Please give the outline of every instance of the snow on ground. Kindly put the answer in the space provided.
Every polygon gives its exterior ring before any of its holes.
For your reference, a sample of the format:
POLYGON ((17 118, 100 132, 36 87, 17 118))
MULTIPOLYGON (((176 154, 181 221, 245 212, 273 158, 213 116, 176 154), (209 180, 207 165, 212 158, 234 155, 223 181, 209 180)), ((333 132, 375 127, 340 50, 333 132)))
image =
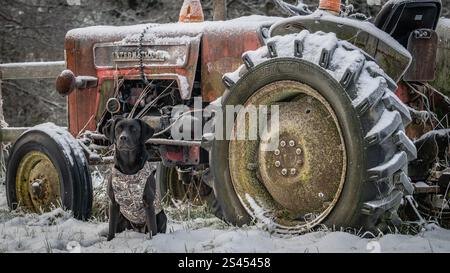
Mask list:
POLYGON ((350 233, 323 231, 309 233, 304 235, 287 238, 282 238, 261 230, 254 226, 241 228, 230 227, 215 218, 200 219, 200 218, 184 221, 175 221, 171 219, 168 226, 168 233, 158 235, 150 241, 146 235, 130 231, 123 232, 110 242, 106 242, 107 223, 101 222, 83 222, 76 220, 67 212, 60 209, 41 215, 32 214, 10 213, 7 208, 4 185, 0 185, 0 252, 108 252, 299 252, 320 253, 329 252, 450 252, 450 231, 431 225, 427 226, 427 230, 416 236, 391 234, 375 239, 363 239, 350 233))

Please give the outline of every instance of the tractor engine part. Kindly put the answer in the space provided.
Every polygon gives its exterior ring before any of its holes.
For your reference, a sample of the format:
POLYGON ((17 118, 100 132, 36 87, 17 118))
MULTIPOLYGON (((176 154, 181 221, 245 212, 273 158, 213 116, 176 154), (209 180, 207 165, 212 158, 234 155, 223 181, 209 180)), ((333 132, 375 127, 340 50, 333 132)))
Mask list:
POLYGON ((107 101, 106 105, 106 109, 109 113, 114 114, 118 114, 121 109, 120 101, 116 98, 111 98, 107 101))

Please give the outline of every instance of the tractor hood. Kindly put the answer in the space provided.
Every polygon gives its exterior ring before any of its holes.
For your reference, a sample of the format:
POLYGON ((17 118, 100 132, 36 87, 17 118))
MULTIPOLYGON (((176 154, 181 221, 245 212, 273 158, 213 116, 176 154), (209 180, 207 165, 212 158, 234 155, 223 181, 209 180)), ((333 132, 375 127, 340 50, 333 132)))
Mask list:
POLYGON ((68 32, 65 41, 65 52, 67 67, 73 74, 67 73, 71 89, 73 76, 98 79, 97 87, 92 86, 74 89, 68 96, 69 121, 71 133, 75 134, 84 127, 90 130, 96 129, 94 117, 101 116, 107 98, 114 88, 113 84, 117 78, 141 80, 141 57, 137 52, 143 52, 142 61, 144 73, 148 79, 169 79, 177 81, 181 98, 186 100, 191 98, 195 77, 201 77, 199 81, 202 97, 205 102, 214 100, 223 94, 225 88, 222 82, 223 74, 237 69, 242 63, 241 56, 244 51, 258 49, 268 37, 270 25, 283 18, 252 16, 228 21, 192 23, 150 24, 118 27, 106 26, 100 26, 75 29, 68 32))
POLYGON ((269 26, 281 18, 258 16, 250 16, 227 21, 191 23, 147 24, 117 27, 111 26, 98 26, 75 29, 68 32, 66 36, 65 45, 67 66, 77 75, 96 76, 98 70, 139 67, 140 57, 138 47, 142 45, 144 67, 160 68, 164 70, 187 68, 188 65, 196 65, 189 60, 199 55, 199 46, 203 35, 214 34, 225 36, 248 32, 260 32, 262 26, 269 26))

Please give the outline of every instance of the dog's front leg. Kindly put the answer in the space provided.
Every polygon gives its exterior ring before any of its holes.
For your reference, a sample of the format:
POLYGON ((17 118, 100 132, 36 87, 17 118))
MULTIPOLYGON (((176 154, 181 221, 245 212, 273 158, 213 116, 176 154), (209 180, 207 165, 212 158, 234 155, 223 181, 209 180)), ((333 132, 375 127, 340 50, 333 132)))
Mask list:
POLYGON ((115 202, 110 202, 109 205, 109 231, 107 239, 109 241, 113 239, 114 238, 117 231, 117 226, 119 221, 120 213, 120 209, 119 205, 115 202))
POLYGON ((117 227, 119 222, 120 212, 120 207, 118 203, 115 200, 114 192, 112 186, 112 180, 110 179, 108 183, 108 187, 107 192, 110 199, 109 206, 109 230, 107 240, 109 241, 113 239, 114 238, 117 231, 117 227))
POLYGON ((155 235, 157 234, 157 223, 154 205, 155 195, 154 183, 152 183, 151 179, 148 179, 145 185, 144 192, 143 200, 146 217, 146 223, 149 233, 150 239, 155 235))

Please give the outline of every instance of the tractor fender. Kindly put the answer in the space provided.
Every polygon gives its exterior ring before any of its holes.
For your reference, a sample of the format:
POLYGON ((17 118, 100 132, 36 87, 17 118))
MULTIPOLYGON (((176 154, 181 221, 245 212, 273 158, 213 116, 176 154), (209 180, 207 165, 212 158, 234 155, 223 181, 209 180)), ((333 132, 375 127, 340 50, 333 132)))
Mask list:
POLYGON ((353 19, 335 16, 323 11, 318 11, 310 15, 291 17, 277 22, 271 26, 270 33, 271 37, 293 33, 297 33, 305 29, 311 32, 321 31, 326 33, 331 32, 335 33, 338 39, 350 42, 361 49, 373 59, 374 59, 390 78, 398 82, 410 65, 412 60, 411 54, 399 43, 389 35, 376 27, 372 23, 353 19))

